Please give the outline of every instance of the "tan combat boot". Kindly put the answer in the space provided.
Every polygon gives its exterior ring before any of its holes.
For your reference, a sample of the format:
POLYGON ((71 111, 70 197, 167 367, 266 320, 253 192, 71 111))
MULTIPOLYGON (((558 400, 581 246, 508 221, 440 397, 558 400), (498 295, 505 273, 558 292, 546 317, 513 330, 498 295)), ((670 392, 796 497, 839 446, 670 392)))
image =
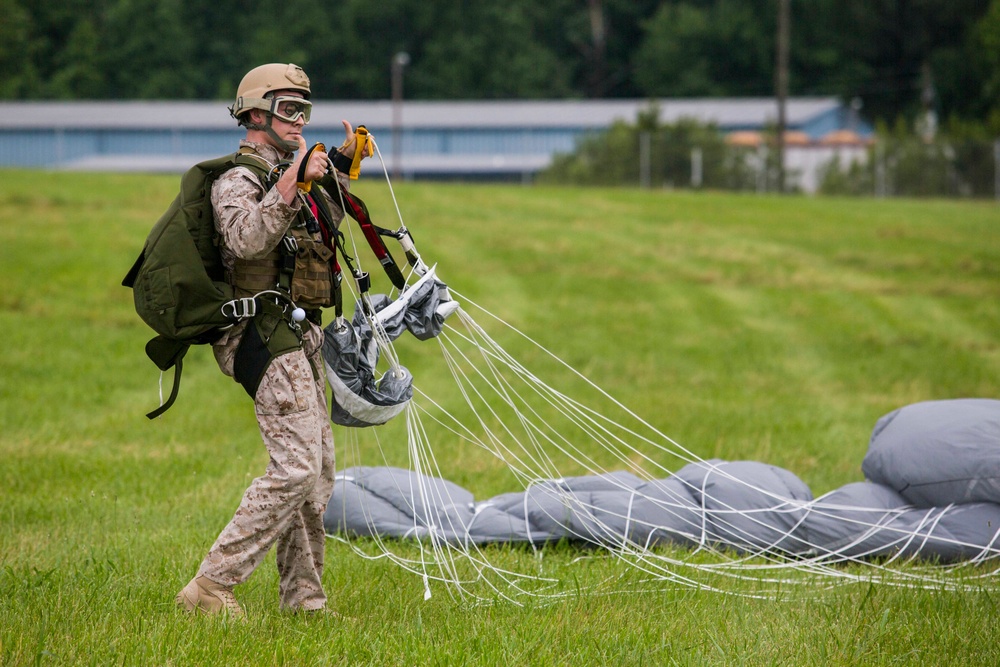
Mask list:
POLYGON ((241 617, 244 613, 232 592, 232 588, 218 584, 203 576, 197 576, 184 587, 176 597, 176 605, 189 612, 199 612, 210 614, 227 613, 235 617, 241 617))

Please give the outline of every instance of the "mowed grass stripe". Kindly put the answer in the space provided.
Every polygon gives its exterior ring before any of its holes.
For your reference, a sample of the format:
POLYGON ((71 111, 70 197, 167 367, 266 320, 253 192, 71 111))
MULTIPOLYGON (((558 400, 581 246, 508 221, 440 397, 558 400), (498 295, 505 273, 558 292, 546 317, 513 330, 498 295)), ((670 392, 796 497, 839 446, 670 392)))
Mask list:
MULTIPOLYGON (((272 556, 237 594, 251 616, 245 625, 185 617, 171 603, 265 461, 247 397, 218 371, 208 349, 191 350, 177 406, 152 424, 142 415, 157 403, 157 372, 141 350, 150 333, 133 313, 130 292, 118 286, 153 222, 177 191, 177 177, 4 171, 0 187, 0 329, 8 333, 0 359, 0 664, 508 665, 667 664, 704 665, 997 664, 995 591, 921 591, 862 584, 830 589, 820 580, 782 601, 753 599, 758 585, 705 576, 704 585, 725 585, 735 597, 653 583, 613 558, 563 545, 542 551, 492 547, 486 553, 495 564, 556 577, 567 598, 556 604, 465 606, 439 586, 425 603, 420 579, 383 560, 367 561, 336 540, 328 542, 326 584, 335 608, 357 619, 349 622, 281 616, 272 556)), ((752 459, 787 467, 818 493, 861 479, 860 465, 874 421, 887 411, 921 399, 1000 395, 1000 212, 993 202, 910 201, 784 198, 711 193, 400 183, 396 195, 421 252, 448 283, 554 351, 636 412, 703 458, 752 459)), ((512 489, 513 478, 488 454, 455 438, 441 438, 434 453, 454 468, 454 479, 481 498, 512 489)), ((434 344, 400 341, 399 352, 421 386, 437 396, 450 388, 434 344)), ((394 226, 392 202, 377 178, 356 184, 380 225, 394 226)), ((520 338, 491 326, 514 357, 553 368, 520 338)), ((385 443, 396 463, 407 460, 398 430, 385 443)), ((349 435, 338 431, 338 458, 350 464, 349 435)), ((555 385, 573 395, 579 383, 554 373, 555 385)), ((376 464, 379 453, 369 448, 358 452, 362 462, 376 464)), ((416 545, 398 544, 399 552, 419 559, 416 545)))

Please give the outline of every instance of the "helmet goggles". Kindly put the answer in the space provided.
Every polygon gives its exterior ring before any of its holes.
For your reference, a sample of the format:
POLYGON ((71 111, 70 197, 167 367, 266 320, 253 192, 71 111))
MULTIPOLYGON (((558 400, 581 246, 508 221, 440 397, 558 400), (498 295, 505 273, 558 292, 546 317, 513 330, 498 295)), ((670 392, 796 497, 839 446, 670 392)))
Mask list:
POLYGON ((304 98, 291 96, 279 96, 272 99, 269 111, 273 116, 285 122, 293 123, 302 117, 304 125, 310 122, 312 107, 312 103, 304 98))

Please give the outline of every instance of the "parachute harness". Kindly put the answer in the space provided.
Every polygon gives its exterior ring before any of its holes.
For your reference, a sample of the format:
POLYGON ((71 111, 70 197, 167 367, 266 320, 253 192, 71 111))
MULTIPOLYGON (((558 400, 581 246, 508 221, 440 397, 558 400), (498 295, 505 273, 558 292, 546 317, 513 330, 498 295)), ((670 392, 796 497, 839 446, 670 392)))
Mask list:
MULTIPOLYGON (((357 178, 360 168, 361 156, 366 150, 362 143, 366 143, 378 157, 384 172, 400 225, 395 231, 375 225, 365 203, 358 197, 350 193, 337 178, 336 190, 342 210, 357 223, 366 241, 395 289, 400 293, 407 288, 408 277, 404 275, 382 239, 383 235, 395 238, 401 245, 411 269, 410 276, 415 273, 423 277, 429 270, 417 252, 411 236, 402 221, 402 216, 384 161, 373 136, 369 134, 364 126, 358 126, 358 142, 350 170, 350 178, 357 178)), ((343 245, 343 234, 338 231, 337 240, 341 253, 354 276, 357 289, 356 300, 361 303, 367 321, 372 330, 379 350, 388 363, 393 376, 402 377, 403 373, 391 340, 379 318, 375 317, 375 309, 370 300, 369 293, 371 283, 369 274, 354 268, 343 245)), ((352 231, 348 231, 354 256, 358 256, 357 243, 352 231)), ((338 322, 343 322, 342 312, 338 312, 338 322)))

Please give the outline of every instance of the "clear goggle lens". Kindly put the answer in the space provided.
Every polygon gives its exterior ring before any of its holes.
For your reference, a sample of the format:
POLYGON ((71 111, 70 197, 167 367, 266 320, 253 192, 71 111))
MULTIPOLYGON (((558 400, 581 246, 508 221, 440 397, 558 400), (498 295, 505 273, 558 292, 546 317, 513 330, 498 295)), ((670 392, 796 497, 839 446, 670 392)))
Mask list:
POLYGON ((308 124, 311 117, 312 104, 307 100, 296 97, 277 97, 272 100, 270 111, 272 115, 283 121, 290 123, 296 122, 301 117, 304 123, 308 124))

